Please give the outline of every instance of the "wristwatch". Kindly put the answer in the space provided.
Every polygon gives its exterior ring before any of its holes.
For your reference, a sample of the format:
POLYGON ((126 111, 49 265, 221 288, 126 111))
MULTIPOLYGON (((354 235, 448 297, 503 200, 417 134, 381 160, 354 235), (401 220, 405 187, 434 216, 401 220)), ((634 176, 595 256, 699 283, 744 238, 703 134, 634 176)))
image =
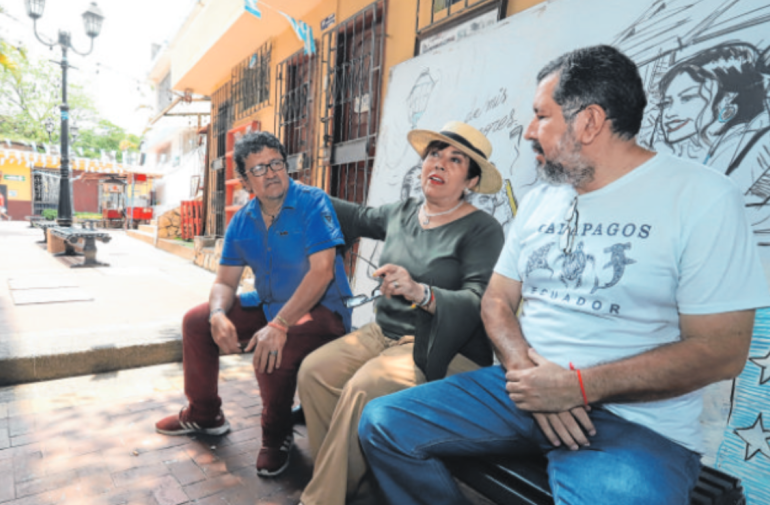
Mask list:
POLYGON ((226 313, 226 311, 222 308, 215 308, 210 312, 209 319, 209 323, 211 323, 211 321, 214 315, 221 312, 222 313, 226 313))

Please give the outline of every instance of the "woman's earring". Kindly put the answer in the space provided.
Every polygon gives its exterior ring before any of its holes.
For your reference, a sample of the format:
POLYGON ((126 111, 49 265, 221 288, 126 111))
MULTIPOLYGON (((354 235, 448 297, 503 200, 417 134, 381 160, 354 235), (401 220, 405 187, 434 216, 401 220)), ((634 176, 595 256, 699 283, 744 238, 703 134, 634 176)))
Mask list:
POLYGON ((726 123, 733 119, 737 113, 737 107, 734 105, 729 105, 721 109, 717 120, 721 123, 726 123))

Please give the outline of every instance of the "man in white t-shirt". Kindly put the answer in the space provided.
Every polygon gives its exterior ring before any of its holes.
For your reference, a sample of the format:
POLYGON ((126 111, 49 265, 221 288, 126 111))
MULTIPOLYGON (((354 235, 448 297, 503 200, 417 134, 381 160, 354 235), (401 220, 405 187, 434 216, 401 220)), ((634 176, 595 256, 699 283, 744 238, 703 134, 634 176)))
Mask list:
POLYGON ((738 376, 746 362, 756 308, 770 305, 770 296, 739 190, 725 177, 706 167, 644 149, 635 142, 646 104, 641 78, 633 61, 607 45, 570 52, 548 64, 539 74, 533 117, 526 134, 536 152, 541 185, 530 191, 523 200, 482 303, 482 316, 502 365, 452 377, 375 400, 364 410, 359 433, 365 454, 379 485, 390 504, 467 503, 438 458, 540 450, 548 459, 549 481, 556 504, 686 504, 699 475, 702 444, 698 419, 702 407, 701 390, 708 384, 738 376))

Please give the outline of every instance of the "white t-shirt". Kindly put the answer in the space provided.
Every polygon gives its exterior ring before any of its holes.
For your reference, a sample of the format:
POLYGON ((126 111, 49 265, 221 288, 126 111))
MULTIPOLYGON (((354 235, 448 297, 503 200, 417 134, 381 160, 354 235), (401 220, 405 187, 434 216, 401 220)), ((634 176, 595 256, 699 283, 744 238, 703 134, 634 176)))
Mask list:
MULTIPOLYGON (((495 270, 499 274, 522 282, 523 307, 520 323, 526 340, 540 355, 564 367, 584 368, 638 354, 667 343, 680 341, 679 314, 707 314, 770 306, 770 295, 740 192, 726 177, 711 169, 670 155, 660 154, 606 187, 577 197, 578 231, 570 254, 564 254, 566 216, 577 194, 571 186, 542 186, 534 189, 524 198, 495 270)), ((645 426, 693 450, 703 452, 698 418, 702 408, 701 391, 662 401, 604 404, 605 408, 626 419, 645 426)))

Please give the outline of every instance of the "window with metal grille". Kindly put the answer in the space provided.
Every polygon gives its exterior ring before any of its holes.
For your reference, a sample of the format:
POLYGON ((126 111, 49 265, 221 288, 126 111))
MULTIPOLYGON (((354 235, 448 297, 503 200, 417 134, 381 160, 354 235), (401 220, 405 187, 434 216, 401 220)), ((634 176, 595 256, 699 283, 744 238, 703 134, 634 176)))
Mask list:
MULTIPOLYGON (((324 34, 320 52, 321 80, 323 87, 320 97, 320 121, 322 125, 318 145, 317 170, 321 170, 320 179, 331 195, 350 201, 366 204, 376 148, 376 138, 379 128, 385 25, 386 0, 378 0, 324 34)), ((355 263, 349 252, 345 260, 346 273, 352 278, 355 263)), ((352 250, 357 251, 357 243, 352 250)))
POLYGON ((319 155, 319 166, 324 168, 323 177, 332 195, 350 201, 365 203, 367 197, 376 148, 376 140, 379 124, 380 100, 385 29, 385 0, 378 0, 325 34, 322 46, 322 69, 325 88, 321 108, 323 134, 319 155))
POLYGON ((234 121, 233 117, 231 104, 232 100, 231 93, 231 83, 227 82, 214 92, 211 97, 212 130, 212 143, 211 160, 225 156, 225 151, 226 133, 232 126, 234 121))
POLYGON ((213 171, 211 180, 214 181, 214 191, 212 195, 212 205, 213 215, 211 220, 213 227, 211 235, 219 237, 223 237, 225 232, 225 179, 226 175, 224 169, 213 171))
POLYGON ((247 58, 242 61, 232 69, 232 78, 231 78, 236 120, 247 117, 263 107, 269 104, 270 75, 271 43, 268 41, 247 58))
POLYGON ((33 215, 41 215, 43 210, 48 209, 58 209, 60 181, 60 175, 59 171, 40 169, 36 169, 32 171, 33 185, 33 215))
POLYGON ((504 17, 507 10, 507 0, 432 0, 428 2, 417 0, 416 28, 417 38, 415 50, 415 54, 420 54, 462 38, 482 29, 504 17))
POLYGON ((209 168, 210 189, 208 193, 206 235, 220 237, 224 235, 225 227, 225 182, 224 163, 226 151, 226 139, 227 131, 232 128, 234 122, 231 103, 232 103, 231 83, 227 82, 213 93, 211 98, 212 116, 212 125, 210 129, 212 137, 212 143, 210 151, 211 166, 209 168))
POLYGON ((276 98, 275 131, 287 151, 288 168, 290 176, 307 184, 312 184, 311 169, 311 153, 313 134, 313 76, 315 59, 313 55, 306 55, 302 49, 277 65, 276 86, 276 98))

